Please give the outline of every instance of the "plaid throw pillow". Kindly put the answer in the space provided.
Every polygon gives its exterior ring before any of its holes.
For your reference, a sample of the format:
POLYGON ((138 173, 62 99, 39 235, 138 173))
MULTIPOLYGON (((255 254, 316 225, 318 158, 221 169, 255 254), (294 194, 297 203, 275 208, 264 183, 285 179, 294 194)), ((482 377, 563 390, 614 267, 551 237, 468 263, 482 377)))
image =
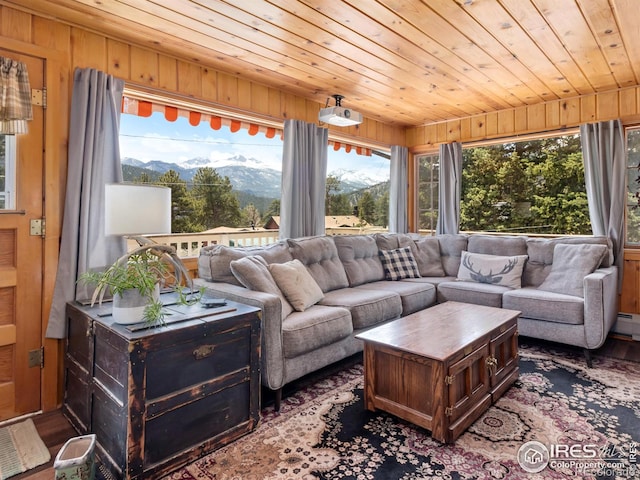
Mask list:
POLYGON ((416 262, 411 251, 411 247, 406 247, 390 250, 380 250, 379 253, 385 273, 386 280, 400 280, 406 278, 419 278, 420 276, 416 262))

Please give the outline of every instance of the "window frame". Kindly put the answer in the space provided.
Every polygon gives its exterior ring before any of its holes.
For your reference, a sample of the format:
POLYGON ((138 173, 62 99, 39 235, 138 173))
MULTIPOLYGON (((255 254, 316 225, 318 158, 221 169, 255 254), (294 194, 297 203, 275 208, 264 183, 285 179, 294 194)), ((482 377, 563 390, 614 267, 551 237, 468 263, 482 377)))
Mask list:
POLYGON ((10 211, 17 209, 16 200, 16 182, 17 158, 16 135, 2 134, 1 135, 5 143, 4 164, 5 162, 4 189, 0 193, 0 199, 4 199, 4 207, 0 207, 0 210, 10 211))
POLYGON ((431 189, 430 200, 430 208, 421 208, 420 201, 420 194, 422 183, 420 175, 421 169, 421 158, 425 157, 435 159, 437 161, 432 161, 430 170, 431 174, 430 184, 437 183, 437 190, 439 193, 439 183, 440 177, 438 172, 438 179, 434 183, 433 176, 434 165, 436 165, 439 173, 439 167, 440 159, 438 150, 431 150, 427 151, 417 152, 413 154, 413 158, 415 170, 414 178, 415 178, 414 186, 415 204, 415 216, 414 220, 417 231, 428 231, 432 234, 436 234, 437 221, 439 214, 439 201, 437 197, 434 202, 434 188, 431 189), (421 228, 421 215, 426 212, 431 212, 431 229, 421 228), (434 203, 437 207, 434 212, 434 203))
MULTIPOLYGON (((630 187, 630 170, 634 168, 637 172, 636 177, 638 185, 636 192, 640 194, 640 154, 639 152, 637 163, 633 168, 630 164, 629 149, 629 135, 633 132, 638 132, 640 135, 640 124, 633 124, 624 127, 625 137, 625 161, 626 165, 625 170, 625 193, 626 193, 624 214, 625 218, 625 223, 624 248, 640 249, 640 239, 636 242, 629 240, 630 231, 629 227, 630 219, 630 214, 629 210, 631 205, 628 196, 628 194, 633 193, 630 187)), ((638 206, 640 211, 640 197, 638 197, 638 206)), ((640 227, 636 233, 640 236, 640 227)))

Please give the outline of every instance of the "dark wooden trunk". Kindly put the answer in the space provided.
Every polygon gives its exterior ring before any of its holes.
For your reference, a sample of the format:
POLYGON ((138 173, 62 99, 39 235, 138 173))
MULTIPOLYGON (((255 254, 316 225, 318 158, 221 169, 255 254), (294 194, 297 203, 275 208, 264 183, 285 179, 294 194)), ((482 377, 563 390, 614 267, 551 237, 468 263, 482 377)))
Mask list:
MULTIPOLYGON (((134 327, 114 324, 109 316, 110 306, 92 307, 69 304, 67 310, 69 330, 65 363, 65 395, 63 411, 80 434, 92 432, 97 435, 97 457, 116 477, 131 479, 156 478, 182 466, 220 447, 253 430, 259 421, 260 399, 260 321, 258 309, 229 301, 228 306, 209 310, 200 306, 167 306, 169 324, 165 327, 138 330, 134 327)), ((163 301, 171 304, 174 297, 165 294, 163 301)))

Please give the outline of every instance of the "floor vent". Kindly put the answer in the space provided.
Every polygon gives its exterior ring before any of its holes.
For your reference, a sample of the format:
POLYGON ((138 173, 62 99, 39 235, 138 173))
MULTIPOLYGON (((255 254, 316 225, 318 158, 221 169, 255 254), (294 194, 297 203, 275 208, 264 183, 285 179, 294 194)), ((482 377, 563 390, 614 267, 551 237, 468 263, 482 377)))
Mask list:
POLYGON ((612 329, 613 332, 625 335, 631 336, 633 340, 640 341, 640 315, 634 314, 618 313, 617 320, 612 329))

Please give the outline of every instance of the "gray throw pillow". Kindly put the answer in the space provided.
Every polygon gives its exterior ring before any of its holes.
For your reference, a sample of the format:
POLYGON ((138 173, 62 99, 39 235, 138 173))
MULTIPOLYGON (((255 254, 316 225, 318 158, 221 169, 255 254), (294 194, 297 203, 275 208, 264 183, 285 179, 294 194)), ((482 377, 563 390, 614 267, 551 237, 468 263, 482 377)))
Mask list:
POLYGON ((521 280, 522 274, 527 257, 526 255, 505 256, 471 253, 463 250, 457 278, 459 280, 490 284, 514 288, 521 288, 521 280))
POLYGON ((399 237, 399 247, 409 246, 415 259, 421 277, 441 277, 445 276, 445 272, 442 263, 440 251, 440 245, 437 237, 433 236, 416 239, 412 239, 407 236, 399 237))
POLYGON ((554 246, 553 257, 553 261, 550 273, 537 289, 570 295, 584 297, 584 289, 583 285, 584 277, 593 272, 598 268, 607 252, 607 247, 604 245, 586 244, 558 244, 554 246))
POLYGON ((272 275, 276 283, 294 309, 301 312, 305 310, 323 299, 324 295, 322 290, 303 264, 299 260, 295 259, 291 261, 281 264, 270 264, 268 268, 272 275))
POLYGON ((261 256, 249 256, 236 260, 230 261, 230 269, 239 283, 250 290, 273 294, 280 298, 282 305, 282 318, 283 320, 293 312, 293 308, 284 295, 276 283, 268 268, 267 263, 261 256))

